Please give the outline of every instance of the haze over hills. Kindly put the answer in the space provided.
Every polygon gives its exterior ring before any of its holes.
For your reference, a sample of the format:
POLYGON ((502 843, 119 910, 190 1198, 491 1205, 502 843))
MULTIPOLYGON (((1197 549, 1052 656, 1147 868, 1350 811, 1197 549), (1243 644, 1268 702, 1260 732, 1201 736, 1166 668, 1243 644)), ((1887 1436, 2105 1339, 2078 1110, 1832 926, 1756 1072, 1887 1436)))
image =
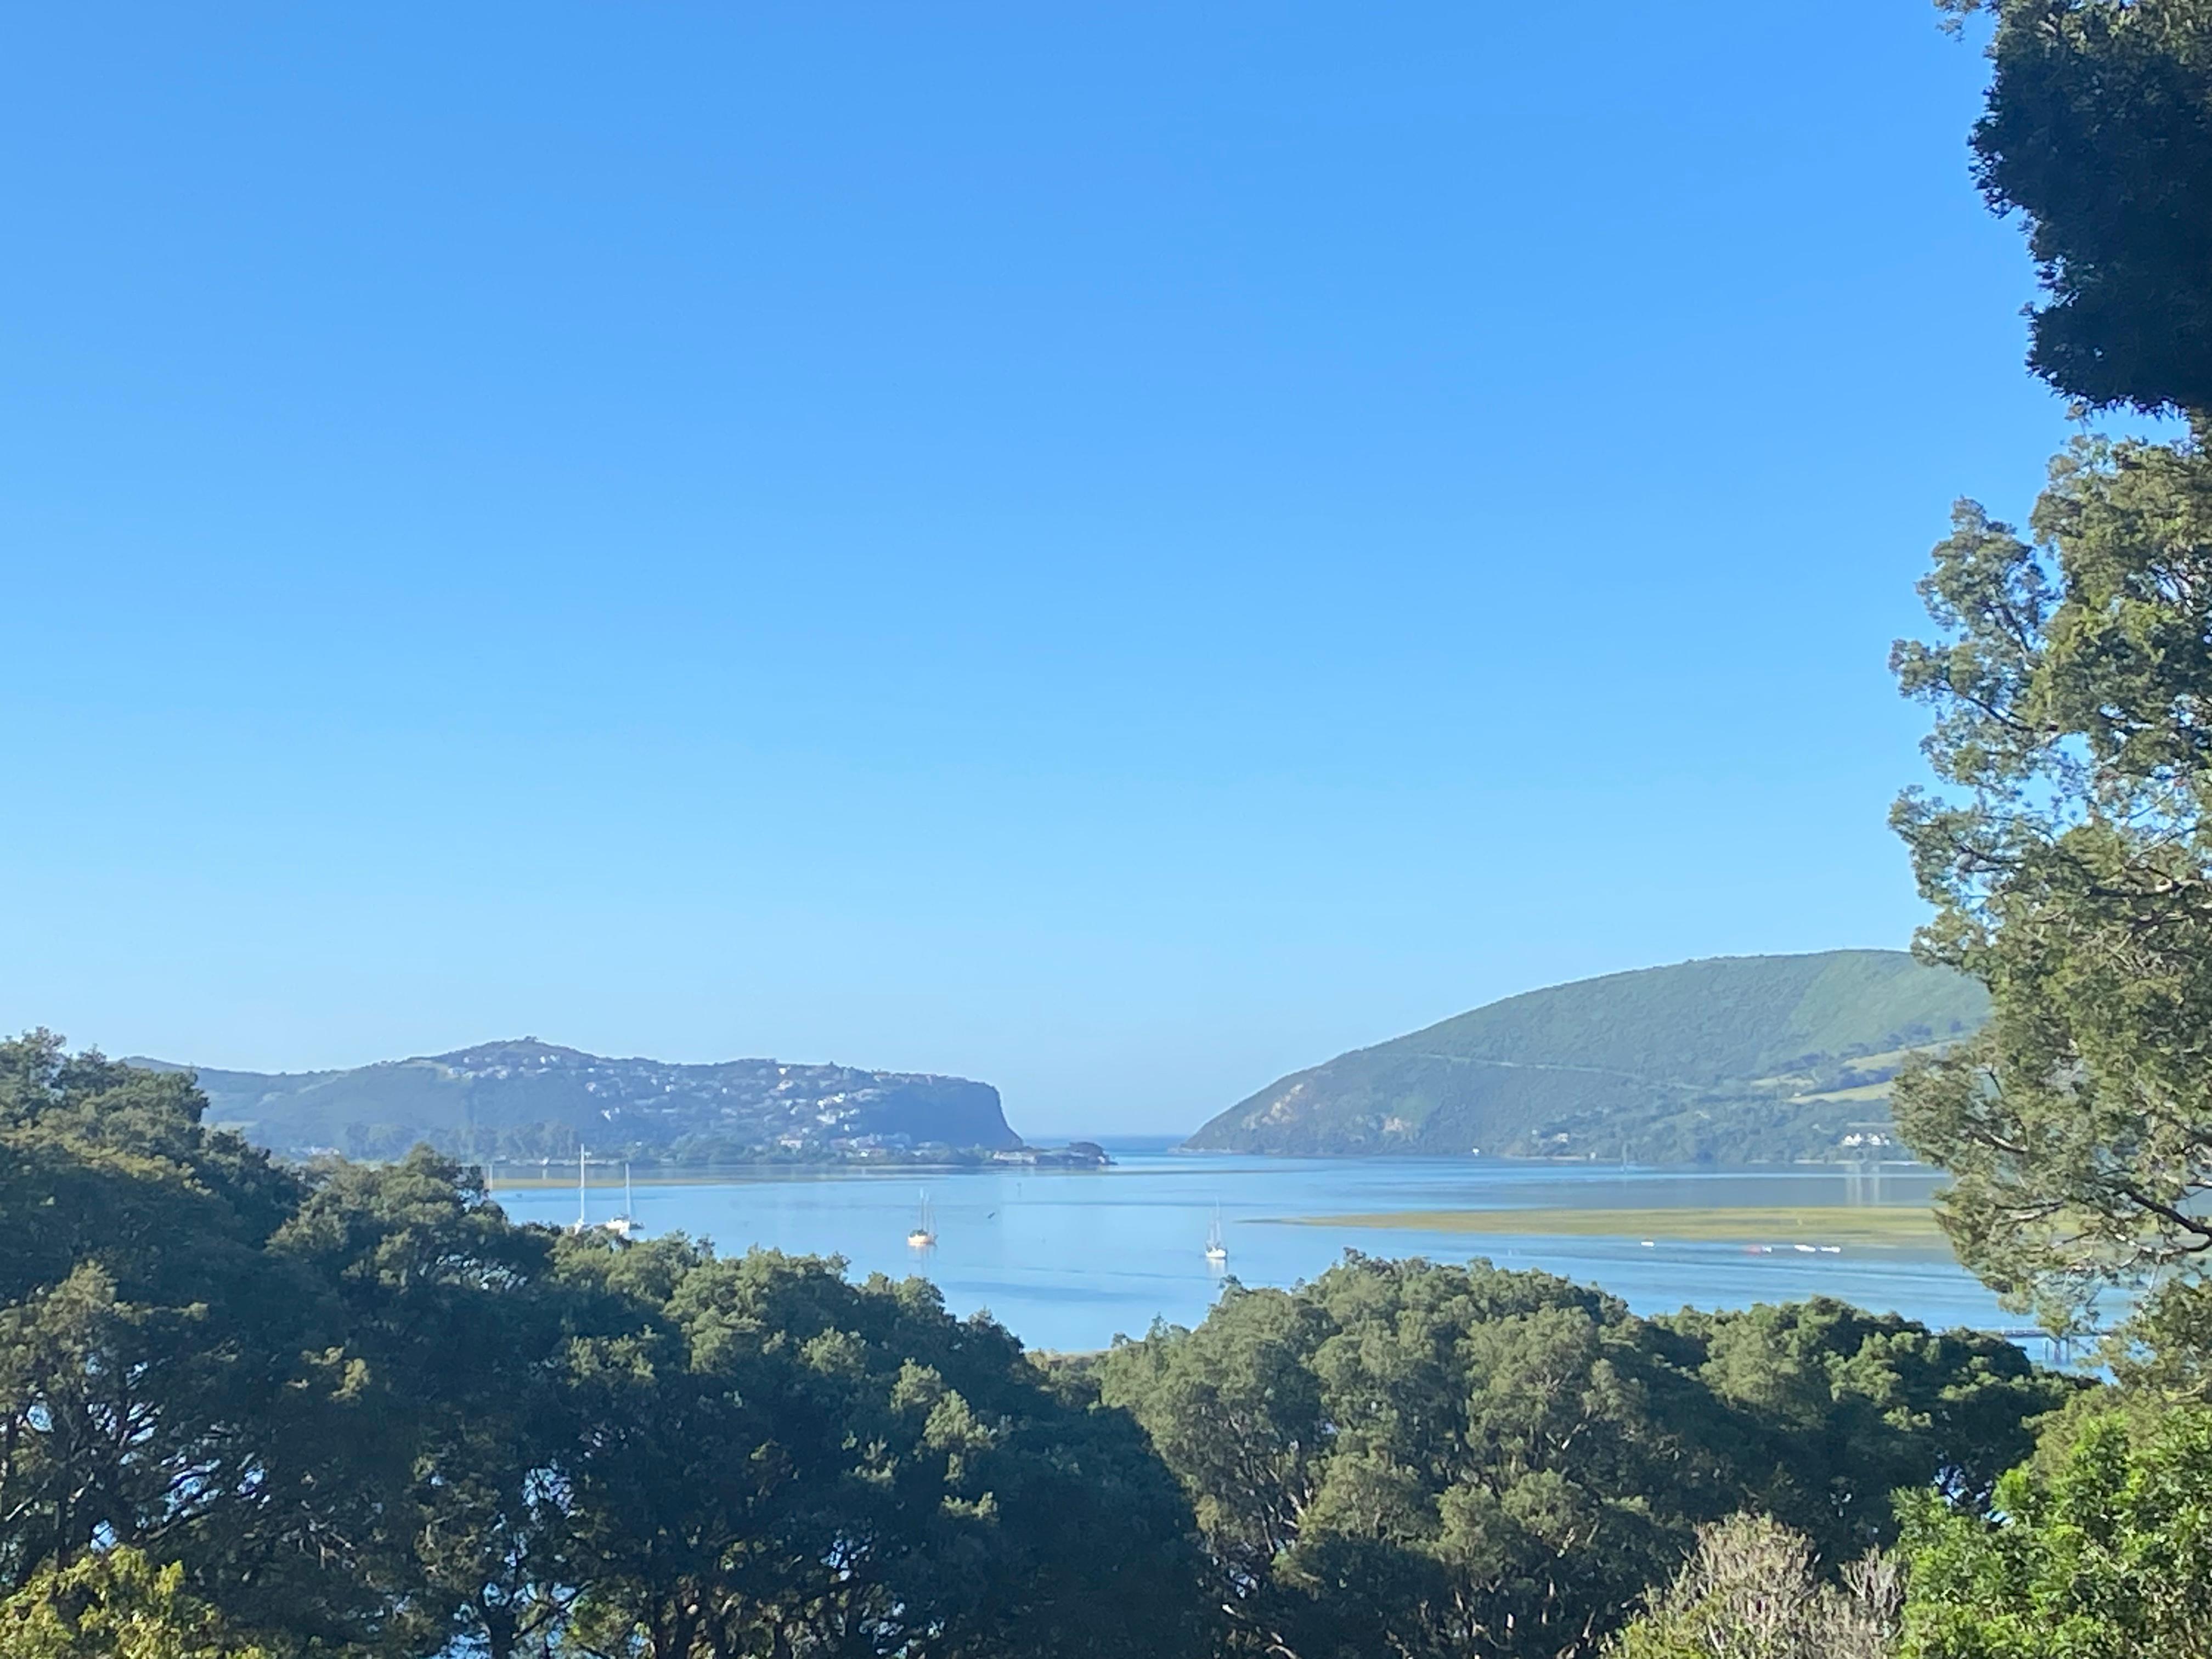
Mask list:
POLYGON ((420 1140, 467 1158, 572 1157, 579 1146, 692 1163, 771 1158, 805 1160, 911 1154, 932 1148, 1008 1152, 1024 1145, 1006 1121, 995 1088, 959 1078, 749 1059, 704 1065, 608 1058, 526 1038, 345 1070, 286 1075, 200 1068, 197 1077, 211 1105, 207 1117, 277 1152, 301 1156, 330 1150, 360 1158, 394 1157, 420 1140))
POLYGON ((1309 1154, 1545 1155, 1658 1162, 1751 1162, 1852 1156, 1888 1133, 1888 1085, 1907 1054, 1970 1035, 1987 1017, 1987 994, 1978 983, 1894 951, 1851 950, 1801 955, 1708 959, 1604 976, 1522 994, 1279 1079, 1211 1121, 1186 1144, 1195 1150, 1309 1154))

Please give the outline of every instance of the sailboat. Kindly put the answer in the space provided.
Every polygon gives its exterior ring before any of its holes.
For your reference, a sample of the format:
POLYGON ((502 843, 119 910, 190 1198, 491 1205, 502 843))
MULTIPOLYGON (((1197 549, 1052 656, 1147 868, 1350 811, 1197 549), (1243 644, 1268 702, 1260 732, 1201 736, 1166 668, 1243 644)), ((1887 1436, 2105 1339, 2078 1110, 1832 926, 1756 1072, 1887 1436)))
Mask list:
POLYGON ((578 1185, 579 1214, 570 1231, 580 1235, 587 1231, 586 1160, 586 1150, 580 1142, 578 1163, 578 1185))
POLYGON ((908 1236, 907 1243, 911 1249, 922 1249, 933 1247, 936 1242, 931 1206, 926 1189, 921 1193, 916 1224, 908 1236))
POLYGON ((624 1242, 631 1239, 641 1231, 635 1218, 630 1164, 626 1160, 624 1169, 624 1206, 621 1213, 603 1224, 605 1230, 624 1242))
POLYGON ((1224 1239, 1219 1208, 1217 1203, 1210 1226, 1205 1252, 1206 1260, 1212 1265, 1219 1266, 1225 1263, 1228 1255, 1224 1239))

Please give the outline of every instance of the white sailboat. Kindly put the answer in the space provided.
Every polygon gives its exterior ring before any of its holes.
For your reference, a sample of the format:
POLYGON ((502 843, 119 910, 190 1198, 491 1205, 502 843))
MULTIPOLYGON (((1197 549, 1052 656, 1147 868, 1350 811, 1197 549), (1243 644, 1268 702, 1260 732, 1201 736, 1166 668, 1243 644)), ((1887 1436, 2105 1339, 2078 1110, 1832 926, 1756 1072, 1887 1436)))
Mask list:
POLYGON ((1205 1252, 1206 1260, 1213 1266, 1225 1265, 1228 1255, 1224 1237, 1219 1206, 1217 1203, 1210 1226, 1205 1252))
POLYGON ((624 1206, 621 1213, 603 1224, 605 1230, 619 1239, 627 1241, 635 1237, 641 1231, 635 1218, 630 1164, 626 1160, 624 1169, 624 1206))
POLYGON ((586 1149, 580 1142, 578 1164, 578 1184, 579 1213, 570 1230, 573 1233, 580 1235, 588 1230, 586 1203, 586 1149))
POLYGON ((926 1189, 921 1193, 916 1224, 908 1236, 907 1243, 911 1249, 924 1249, 933 1247, 936 1242, 931 1205, 926 1189))

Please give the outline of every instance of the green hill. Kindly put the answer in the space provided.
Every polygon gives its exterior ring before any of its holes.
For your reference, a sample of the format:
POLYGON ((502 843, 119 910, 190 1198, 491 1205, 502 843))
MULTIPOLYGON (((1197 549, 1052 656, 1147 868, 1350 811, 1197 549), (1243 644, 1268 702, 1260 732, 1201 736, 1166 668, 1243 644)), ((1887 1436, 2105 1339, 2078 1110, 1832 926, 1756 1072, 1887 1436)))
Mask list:
MULTIPOLYGON (((605 1057, 526 1038, 342 1071, 277 1075, 199 1068, 197 1079, 210 1100, 209 1118, 279 1152, 301 1156, 329 1150, 368 1158, 395 1156, 419 1139, 465 1157, 526 1158, 572 1156, 580 1142, 595 1151, 687 1163, 776 1158, 839 1160, 915 1154, 929 1147, 1004 1152, 1024 1144, 1006 1123, 995 1088, 964 1079, 753 1059, 697 1065, 605 1057)), ((170 1062, 140 1060, 137 1063, 176 1069, 170 1062)))
POLYGON ((1796 956, 1715 958, 1613 975, 1520 994, 1282 1079, 1212 1120, 1187 1143, 1192 1149, 1304 1154, 1544 1155, 1661 1162, 1747 1162, 1846 1156, 1887 1131, 1887 1085, 1908 1051, 1957 1040, 1987 1018, 1986 994, 1978 984, 1894 951, 1842 951, 1796 956))

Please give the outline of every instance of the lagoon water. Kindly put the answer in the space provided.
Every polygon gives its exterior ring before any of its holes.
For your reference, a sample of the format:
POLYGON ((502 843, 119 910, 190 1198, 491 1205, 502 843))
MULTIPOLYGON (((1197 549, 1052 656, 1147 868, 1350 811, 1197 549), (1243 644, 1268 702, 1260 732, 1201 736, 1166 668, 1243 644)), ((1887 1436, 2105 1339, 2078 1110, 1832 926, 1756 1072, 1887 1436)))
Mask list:
MULTIPOLYGON (((1104 1347, 1116 1334, 1141 1334, 1156 1318, 1186 1325, 1201 1320, 1224 1281, 1202 1253, 1217 1203, 1230 1255, 1226 1271, 1247 1285, 1286 1286, 1324 1271, 1346 1250, 1456 1262, 1485 1255, 1505 1267, 1540 1268, 1603 1287, 1642 1313, 1795 1300, 1821 1293, 1942 1326, 2017 1326, 1978 1283, 1940 1251, 1845 1247, 1841 1255, 1757 1254, 1742 1244, 1585 1237, 1473 1235, 1407 1228, 1291 1224, 1297 1218, 1400 1211, 1564 1206, 1621 1209, 1924 1202, 1938 1177, 1894 1167, 1877 1180, 1820 1166, 1724 1170, 1575 1166, 1494 1160, 1289 1159, 1175 1154, 1158 1140, 1109 1142, 1117 1163, 1105 1170, 750 1172, 635 1188, 636 1219, 649 1234, 683 1231, 731 1253, 754 1245, 845 1257, 854 1273, 925 1274, 956 1314, 987 1310, 1032 1346, 1070 1351, 1104 1347), (926 1188, 939 1242, 923 1252, 905 1244, 926 1188)), ((519 1184, 495 1172, 495 1197, 515 1219, 566 1224, 577 1216, 575 1188, 559 1184, 557 1164, 542 1184, 519 1184)), ((603 1221, 622 1207, 621 1170, 593 1169, 589 1218, 603 1221)))

